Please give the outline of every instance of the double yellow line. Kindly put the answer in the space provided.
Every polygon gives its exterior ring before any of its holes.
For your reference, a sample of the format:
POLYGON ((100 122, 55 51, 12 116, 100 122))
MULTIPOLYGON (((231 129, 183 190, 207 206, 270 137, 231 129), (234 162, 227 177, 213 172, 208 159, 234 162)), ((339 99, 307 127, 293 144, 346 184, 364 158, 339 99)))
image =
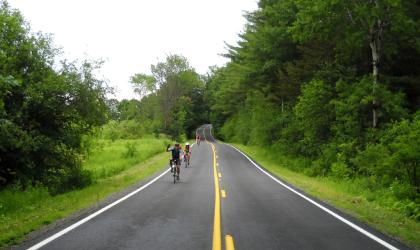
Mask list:
MULTIPOLYGON (((222 249, 221 234, 221 216, 220 195, 220 191, 219 178, 217 169, 216 152, 214 144, 209 142, 212 148, 213 154, 213 166, 214 178, 215 198, 214 215, 213 238, 213 245, 212 249, 215 250, 220 250, 222 249)), ((233 237, 229 235, 225 235, 225 240, 226 250, 234 250, 234 246, 233 237)))

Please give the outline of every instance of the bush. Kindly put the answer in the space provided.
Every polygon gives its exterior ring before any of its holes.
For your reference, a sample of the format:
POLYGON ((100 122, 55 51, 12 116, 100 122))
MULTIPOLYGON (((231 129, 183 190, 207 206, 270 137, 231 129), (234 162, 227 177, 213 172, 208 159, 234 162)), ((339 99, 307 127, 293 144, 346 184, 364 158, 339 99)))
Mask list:
POLYGON ((419 144, 420 138, 420 111, 414 117, 412 121, 408 120, 403 120, 394 124, 385 132, 381 142, 383 145, 387 145, 390 152, 390 156, 387 160, 387 163, 392 170, 391 174, 400 180, 403 180, 408 183, 417 188, 418 193, 420 193, 420 150, 419 144))
POLYGON ((360 174, 369 176, 373 175, 381 178, 388 175, 389 170, 386 164, 386 160, 389 156, 389 150, 384 146, 380 144, 368 144, 364 151, 359 151, 355 157, 350 160, 357 168, 360 174))
POLYGON ((349 179, 352 173, 345 161, 344 162, 343 155, 340 153, 338 153, 337 156, 337 162, 332 163, 331 168, 331 175, 339 179, 349 179))
POLYGON ((66 169, 60 169, 56 171, 54 177, 49 178, 48 185, 48 189, 51 194, 54 195, 67 192, 75 189, 79 189, 85 187, 89 185, 93 182, 92 173, 91 171, 84 169, 80 166, 66 169))
POLYGON ((338 147, 335 143, 328 143, 322 147, 320 156, 315 160, 312 163, 311 167, 307 169, 305 173, 310 176, 325 176, 329 174, 330 173, 332 164, 336 162, 337 161, 338 147))
POLYGON ((390 185, 389 189, 393 195, 395 197, 399 200, 403 200, 407 199, 414 200, 418 197, 417 191, 416 193, 416 188, 409 184, 410 183, 406 183, 396 180, 390 185))
POLYGON ((232 142, 239 142, 234 140, 235 131, 236 127, 236 122, 237 118, 238 117, 234 116, 233 117, 226 121, 222 128, 221 127, 221 132, 220 132, 225 140, 232 142))

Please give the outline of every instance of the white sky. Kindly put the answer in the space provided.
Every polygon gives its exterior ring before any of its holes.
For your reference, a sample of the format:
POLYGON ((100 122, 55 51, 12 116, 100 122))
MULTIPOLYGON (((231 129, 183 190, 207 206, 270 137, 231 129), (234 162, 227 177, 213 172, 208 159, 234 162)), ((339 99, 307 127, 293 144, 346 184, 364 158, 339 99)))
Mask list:
POLYGON ((216 65, 222 66, 227 60, 218 54, 226 52, 224 41, 234 45, 238 39, 238 34, 242 32, 245 24, 244 11, 251 11, 257 8, 257 0, 122 0, 118 1, 104 0, 8 0, 11 6, 20 10, 31 25, 32 31, 39 31, 53 34, 55 45, 63 48, 65 53, 64 57, 71 60, 84 58, 97 59, 101 58, 107 60, 102 71, 103 77, 109 80, 111 86, 116 88, 116 98, 121 99, 134 97, 129 78, 134 73, 150 73, 150 65, 164 60, 167 54, 180 54, 188 58, 192 66, 201 74, 206 73, 209 66, 216 65))

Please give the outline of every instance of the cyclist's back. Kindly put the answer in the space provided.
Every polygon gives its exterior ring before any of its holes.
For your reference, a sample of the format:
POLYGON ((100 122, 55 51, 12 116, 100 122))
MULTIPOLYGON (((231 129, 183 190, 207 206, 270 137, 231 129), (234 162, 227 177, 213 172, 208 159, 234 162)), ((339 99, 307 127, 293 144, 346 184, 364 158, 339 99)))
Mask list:
MULTIPOLYGON (((169 144, 167 147, 167 151, 169 152, 170 150, 172 154, 172 161, 173 163, 176 167, 177 172, 178 176, 177 178, 179 179, 179 173, 180 171, 179 166, 181 162, 180 163, 180 159, 182 151, 182 150, 179 144, 175 144, 175 147, 171 148, 169 144)), ((172 168, 171 171, 172 173, 172 168)))
POLYGON ((172 159, 175 160, 179 160, 181 155, 182 150, 179 144, 175 144, 175 145, 176 146, 171 148, 169 144, 167 147, 167 151, 169 152, 170 150, 172 154, 172 159))

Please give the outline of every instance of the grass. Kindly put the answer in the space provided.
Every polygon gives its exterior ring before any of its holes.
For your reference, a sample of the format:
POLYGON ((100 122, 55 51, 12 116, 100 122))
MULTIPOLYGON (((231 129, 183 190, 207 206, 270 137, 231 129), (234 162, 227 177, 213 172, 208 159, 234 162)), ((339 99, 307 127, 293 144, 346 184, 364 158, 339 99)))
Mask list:
POLYGON ((168 153, 164 152, 168 140, 147 138, 148 139, 130 140, 119 140, 113 141, 101 140, 96 143, 88 160, 84 163, 84 167, 92 171, 94 176, 94 183, 88 187, 59 195, 51 196, 45 188, 32 188, 23 192, 16 189, 7 189, 0 192, 0 249, 20 242, 25 235, 46 225, 59 219, 64 218, 77 211, 91 206, 107 197, 112 193, 120 191, 133 184, 161 170, 167 165, 168 157, 168 153))
POLYGON ((324 201, 365 223, 415 248, 420 249, 420 223, 407 217, 402 211, 394 206, 395 200, 385 195, 382 189, 375 192, 365 190, 363 180, 339 180, 323 177, 310 177, 304 174, 286 168, 285 163, 296 163, 296 159, 288 159, 284 157, 273 156, 273 153, 268 150, 258 147, 253 147, 235 144, 233 144, 247 154, 272 173, 303 190, 307 193, 324 201), (277 159, 285 158, 281 160, 277 159))
POLYGON ((164 151, 166 149, 166 145, 170 143, 170 140, 151 138, 145 138, 141 139, 122 140, 122 139, 113 141, 109 140, 97 140, 93 145, 93 150, 84 164, 84 168, 92 171, 94 179, 100 179, 106 177, 112 176, 121 172, 128 168, 149 158, 152 156, 164 151))

